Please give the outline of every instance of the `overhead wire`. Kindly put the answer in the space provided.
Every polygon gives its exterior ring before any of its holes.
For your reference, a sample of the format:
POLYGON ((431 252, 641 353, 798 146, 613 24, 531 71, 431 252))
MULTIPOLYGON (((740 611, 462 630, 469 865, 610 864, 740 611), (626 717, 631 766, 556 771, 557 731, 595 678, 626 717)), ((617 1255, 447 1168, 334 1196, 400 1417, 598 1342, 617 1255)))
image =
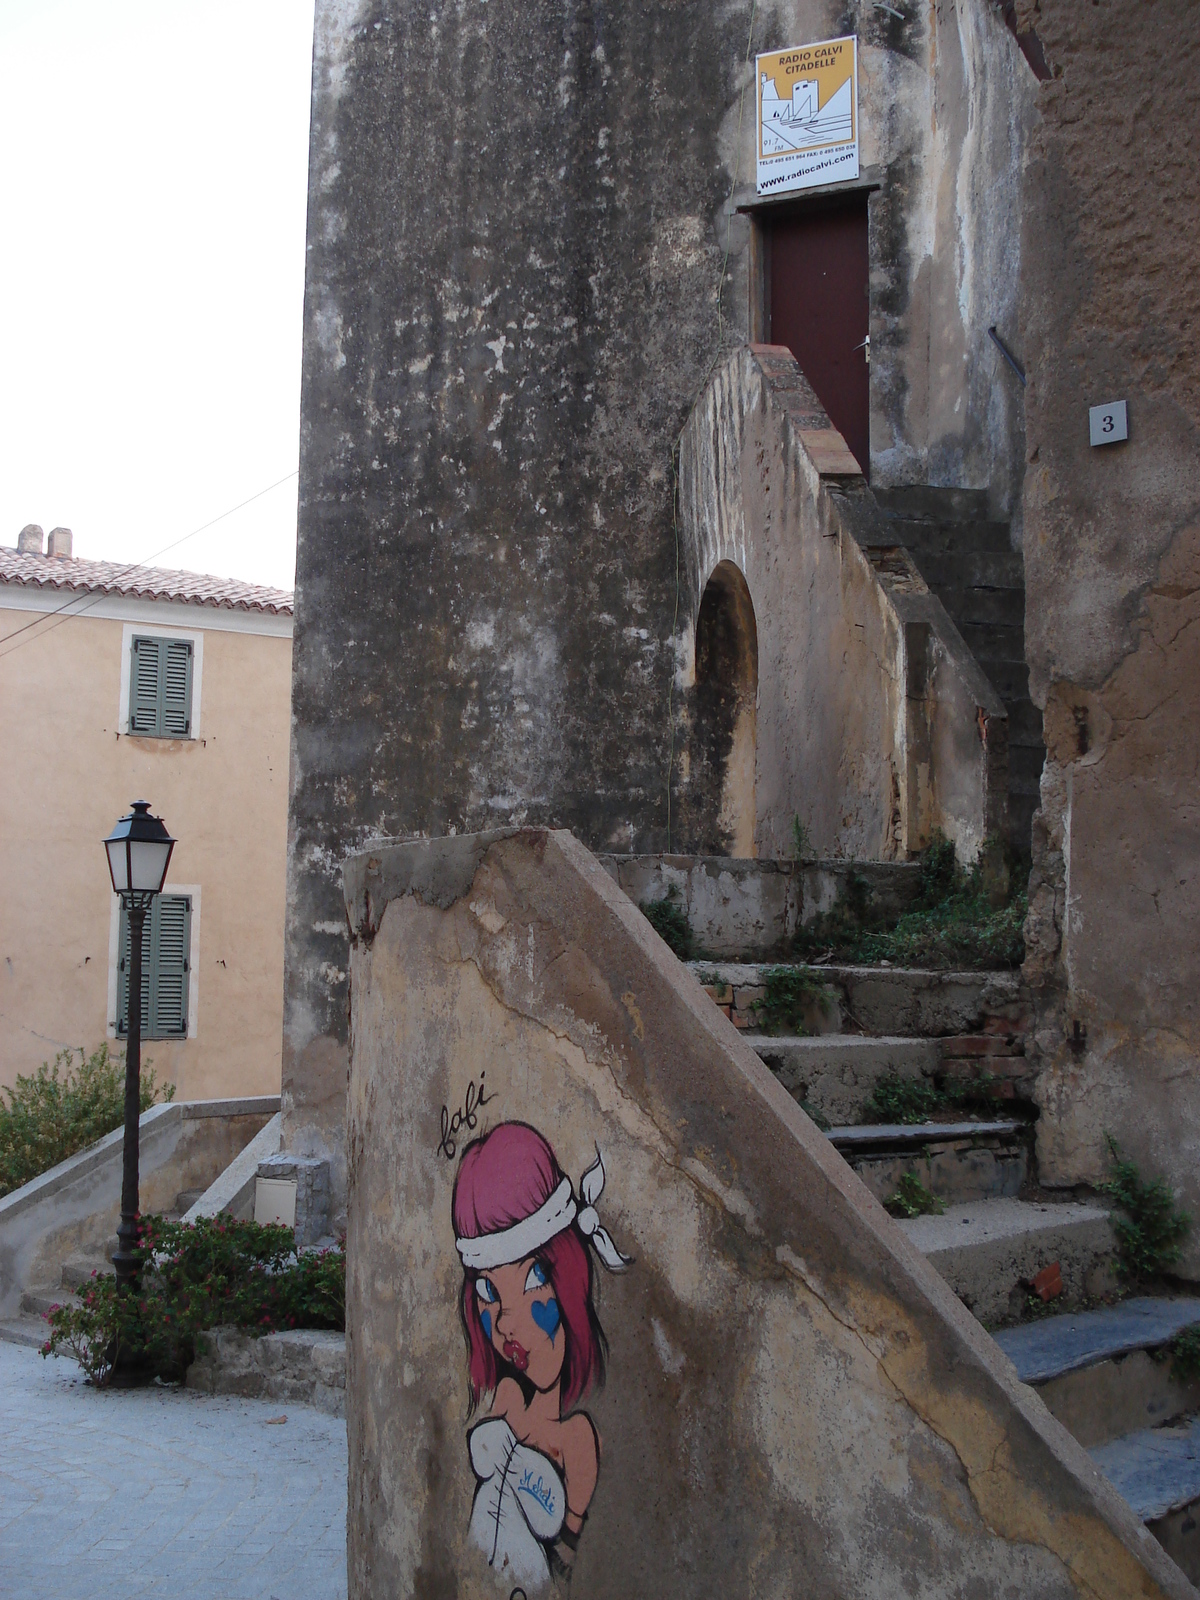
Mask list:
MULTIPOLYGON (((90 597, 75 611, 69 610, 83 597, 76 592, 54 610, 43 613, 0 639, 0 660, 35 639, 23 639, 19 645, 11 641, 46 622, 51 624, 36 635, 36 639, 44 637, 62 623, 82 615, 109 596, 104 593, 90 597)), ((217 524, 285 483, 298 476, 298 468, 146 557, 120 568, 108 582, 115 583, 139 568, 147 566, 157 558, 217 524)))

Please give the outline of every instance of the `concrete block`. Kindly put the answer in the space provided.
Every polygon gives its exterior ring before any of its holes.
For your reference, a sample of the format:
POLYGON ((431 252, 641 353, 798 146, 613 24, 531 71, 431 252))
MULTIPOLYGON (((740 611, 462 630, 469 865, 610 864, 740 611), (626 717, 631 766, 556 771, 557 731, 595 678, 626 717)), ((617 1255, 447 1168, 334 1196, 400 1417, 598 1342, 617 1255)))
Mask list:
POLYGON ((1092 1205, 1027 1203, 1008 1197, 950 1206, 945 1214, 900 1221, 899 1226, 980 1321, 994 1325, 1013 1320, 1023 1309, 1025 1284, 1044 1266, 1059 1260, 1064 1284, 1063 1307, 1116 1287, 1113 1274, 1114 1242, 1106 1210, 1092 1205))
POLYGON ((289 1152, 281 1152, 260 1160, 256 1177, 270 1181, 290 1181, 296 1184, 294 1231, 296 1249, 302 1249, 329 1235, 330 1221, 330 1163, 326 1159, 299 1156, 289 1152))
POLYGON ((877 1082, 891 1074, 907 1080, 931 1078, 937 1066, 937 1048, 931 1041, 899 1037, 877 1038, 846 1034, 796 1038, 756 1035, 746 1040, 793 1097, 817 1107, 832 1124, 847 1124, 861 1121, 865 1107, 877 1082))

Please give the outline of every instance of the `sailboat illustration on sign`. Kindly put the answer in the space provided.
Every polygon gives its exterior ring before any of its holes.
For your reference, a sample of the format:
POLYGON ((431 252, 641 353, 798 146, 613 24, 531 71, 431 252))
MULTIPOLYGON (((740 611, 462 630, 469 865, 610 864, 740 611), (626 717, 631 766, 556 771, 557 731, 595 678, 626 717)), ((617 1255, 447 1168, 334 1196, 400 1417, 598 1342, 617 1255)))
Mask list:
POLYGON ((818 107, 818 80, 802 80, 793 84, 791 100, 780 100, 773 78, 764 73, 761 77, 762 156, 775 155, 849 141, 853 133, 852 82, 848 77, 822 107, 818 107))

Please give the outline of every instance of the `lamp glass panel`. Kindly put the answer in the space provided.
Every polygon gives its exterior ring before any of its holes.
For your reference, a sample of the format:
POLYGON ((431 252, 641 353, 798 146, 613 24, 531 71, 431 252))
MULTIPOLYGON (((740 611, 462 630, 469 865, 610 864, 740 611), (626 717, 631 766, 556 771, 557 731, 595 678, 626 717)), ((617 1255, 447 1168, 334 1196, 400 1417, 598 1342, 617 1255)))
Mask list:
POLYGON ((135 841, 129 845, 132 867, 130 889, 155 892, 161 889, 171 849, 171 841, 135 841))
POLYGON ((105 845, 109 860, 114 891, 120 893, 128 889, 127 874, 126 840, 122 838, 114 840, 106 840, 105 845))

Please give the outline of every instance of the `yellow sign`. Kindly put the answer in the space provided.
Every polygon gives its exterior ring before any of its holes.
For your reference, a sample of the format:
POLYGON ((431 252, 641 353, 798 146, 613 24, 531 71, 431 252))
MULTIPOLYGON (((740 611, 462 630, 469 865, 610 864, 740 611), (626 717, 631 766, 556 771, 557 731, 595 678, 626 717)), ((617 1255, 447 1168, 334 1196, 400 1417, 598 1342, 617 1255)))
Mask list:
POLYGON ((758 112, 757 192, 771 194, 858 178, 859 159, 856 37, 846 37, 764 54, 757 56, 758 112))

